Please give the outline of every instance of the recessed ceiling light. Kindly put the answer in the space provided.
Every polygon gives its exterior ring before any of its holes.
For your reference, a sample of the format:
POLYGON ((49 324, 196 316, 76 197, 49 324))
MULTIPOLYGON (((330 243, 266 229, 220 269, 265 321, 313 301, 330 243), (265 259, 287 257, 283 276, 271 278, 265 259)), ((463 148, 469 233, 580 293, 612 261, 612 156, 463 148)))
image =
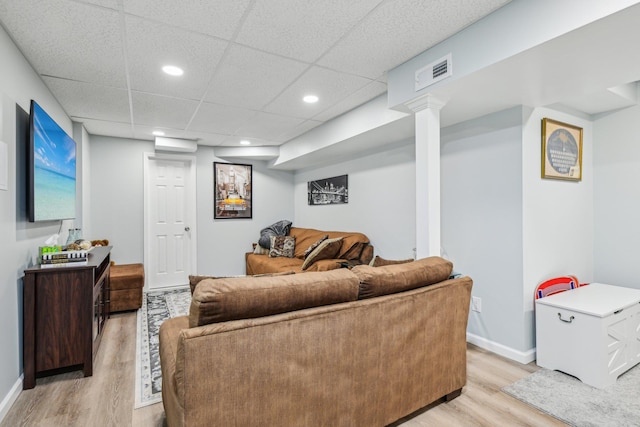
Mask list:
POLYGON ((171 65, 167 65, 162 67, 162 70, 167 74, 173 76, 180 76, 184 74, 184 70, 176 66, 171 65))
POLYGON ((319 98, 315 95, 306 95, 308 96, 304 96, 303 101, 306 103, 314 103, 318 102, 319 98))
POLYGON ((158 130, 154 131, 151 133, 156 136, 164 136, 165 134, 165 132, 158 130))
POLYGON ((242 145, 250 145, 251 143, 250 141, 246 140, 241 140, 240 143, 242 145))

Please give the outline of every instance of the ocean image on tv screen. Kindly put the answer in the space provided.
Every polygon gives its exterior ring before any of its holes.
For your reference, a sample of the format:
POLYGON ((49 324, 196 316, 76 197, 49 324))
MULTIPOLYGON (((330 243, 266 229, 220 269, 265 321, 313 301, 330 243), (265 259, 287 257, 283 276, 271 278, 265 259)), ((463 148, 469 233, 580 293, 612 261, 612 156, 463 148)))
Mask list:
POLYGON ((76 145, 72 138, 68 136, 38 104, 34 103, 33 116, 34 184, 34 216, 35 221, 75 218, 76 180, 76 145))

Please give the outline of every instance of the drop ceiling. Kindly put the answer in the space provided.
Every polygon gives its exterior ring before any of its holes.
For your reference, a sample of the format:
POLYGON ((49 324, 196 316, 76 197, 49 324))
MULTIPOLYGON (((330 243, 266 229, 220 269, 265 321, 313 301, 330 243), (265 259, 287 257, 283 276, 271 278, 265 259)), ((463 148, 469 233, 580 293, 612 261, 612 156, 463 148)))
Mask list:
POLYGON ((509 0, 193 0, 187 2, 169 0, 0 0, 0 23, 72 119, 83 124, 90 134, 151 140, 153 130, 162 130, 167 137, 194 139, 201 145, 236 146, 245 138, 255 146, 275 146, 280 145, 386 92, 386 71, 406 61, 506 4, 509 0), (167 63, 184 68, 183 77, 170 77, 160 70, 167 63), (302 96, 313 93, 321 99, 315 104, 303 104, 302 96))

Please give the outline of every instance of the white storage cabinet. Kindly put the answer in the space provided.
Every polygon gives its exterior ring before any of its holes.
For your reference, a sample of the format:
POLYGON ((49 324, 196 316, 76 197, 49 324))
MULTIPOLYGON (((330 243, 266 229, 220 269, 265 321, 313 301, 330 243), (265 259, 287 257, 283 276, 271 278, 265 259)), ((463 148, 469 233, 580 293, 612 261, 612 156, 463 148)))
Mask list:
POLYGON ((597 388, 604 388, 615 383, 618 376, 625 372, 640 362, 640 290, 597 283, 592 284, 536 300, 536 319, 537 365, 548 369, 561 371, 579 378, 582 382, 597 388))

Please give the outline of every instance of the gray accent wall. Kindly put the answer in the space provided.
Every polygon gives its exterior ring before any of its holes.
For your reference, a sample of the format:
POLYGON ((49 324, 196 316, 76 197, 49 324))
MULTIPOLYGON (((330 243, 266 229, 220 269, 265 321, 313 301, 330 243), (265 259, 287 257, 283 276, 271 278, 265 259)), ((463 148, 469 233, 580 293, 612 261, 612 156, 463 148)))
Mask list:
POLYGON ((117 264, 144 263, 144 188, 143 159, 144 153, 155 151, 153 142, 139 140, 98 136, 92 136, 90 153, 91 167, 91 192, 90 215, 92 227, 83 237, 94 240, 107 238, 113 247, 111 257, 117 264))
MULTIPOLYGON (((240 275, 245 273, 244 253, 252 251, 252 242, 257 242, 261 229, 279 220, 293 218, 293 174, 289 172, 270 170, 263 161, 235 161, 240 163, 253 165, 253 218, 213 220, 213 161, 233 161, 216 158, 212 147, 199 146, 195 155, 197 159, 196 184, 196 208, 197 270, 192 274, 211 275, 240 275)), ((119 264, 144 262, 144 154, 154 152, 154 142, 99 136, 91 136, 91 239, 108 239, 113 246, 112 259, 119 264)))
POLYGON ((200 146, 198 150, 197 190, 198 218, 198 273, 204 275, 236 275, 245 274, 245 253, 252 251, 252 243, 257 243, 262 228, 284 219, 293 221, 294 212, 293 189, 293 173, 269 169, 265 161, 253 161, 215 158, 214 148, 200 146), (253 210, 253 219, 213 219, 213 161, 247 164, 253 164, 252 200, 253 210))
POLYGON ((521 108, 516 108, 443 129, 442 134, 441 163, 442 248, 444 256, 452 260, 456 271, 473 278, 474 283, 472 294, 482 299, 482 312, 470 312, 468 332, 486 340, 522 350, 521 338, 524 331, 522 309, 523 242, 522 237, 522 141, 521 108))
POLYGON ((349 159, 337 159, 332 165, 296 172, 295 177, 295 213, 294 226, 307 227, 323 230, 346 231, 358 231, 367 235, 374 247, 375 254, 388 259, 414 258, 416 213, 415 194, 415 146, 413 140, 405 140, 395 147, 349 159), (348 174, 349 200, 347 204, 309 206, 307 200, 307 181, 348 174))
POLYGON ((640 289, 640 281, 636 268, 640 259, 640 201, 640 180, 638 176, 640 169, 640 106, 634 106, 603 117, 594 122, 594 140, 598 142, 594 148, 594 281, 640 289))

